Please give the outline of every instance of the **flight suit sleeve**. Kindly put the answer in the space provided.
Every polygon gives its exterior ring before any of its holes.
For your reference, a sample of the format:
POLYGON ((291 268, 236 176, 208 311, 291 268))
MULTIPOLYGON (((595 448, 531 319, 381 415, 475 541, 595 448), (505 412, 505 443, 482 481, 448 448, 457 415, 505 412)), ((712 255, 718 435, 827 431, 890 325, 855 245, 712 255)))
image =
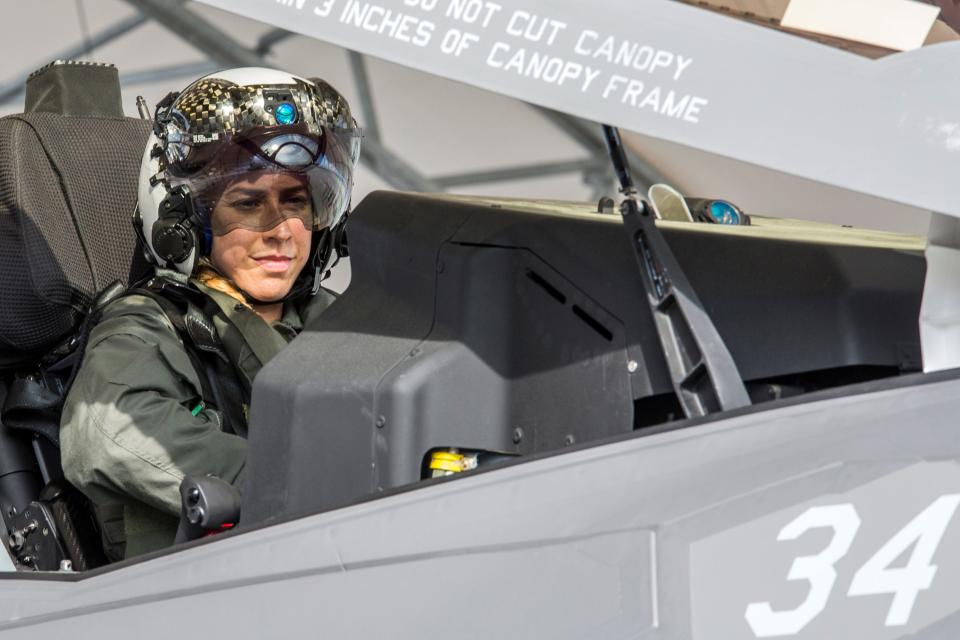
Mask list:
POLYGON ((80 370, 66 400, 61 422, 61 451, 66 478, 96 502, 134 498, 172 516, 180 513, 179 485, 185 475, 214 475, 241 487, 246 451, 246 440, 221 430, 222 418, 217 411, 200 406, 201 385, 190 360, 172 325, 155 302, 143 296, 130 296, 112 304, 91 335, 80 370))

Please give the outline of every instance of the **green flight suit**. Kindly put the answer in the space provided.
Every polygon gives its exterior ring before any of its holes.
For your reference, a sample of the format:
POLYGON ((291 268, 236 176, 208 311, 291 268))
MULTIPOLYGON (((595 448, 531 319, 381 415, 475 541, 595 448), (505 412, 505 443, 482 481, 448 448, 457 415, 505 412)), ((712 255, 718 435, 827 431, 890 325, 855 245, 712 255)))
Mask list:
MULTIPOLYGON (((105 547, 116 558, 125 539, 125 558, 168 546, 173 542, 180 511, 179 485, 185 475, 215 475, 242 489, 246 440, 222 430, 222 415, 201 402, 202 386, 181 339, 160 306, 147 296, 128 295, 108 305, 90 335, 80 371, 66 398, 61 419, 61 453, 66 478, 93 501, 104 527, 105 547), (117 515, 122 512, 122 531, 117 515)), ((221 312, 211 318, 228 356, 246 383, 251 383, 260 368, 300 331, 304 320, 328 307, 334 296, 323 289, 301 309, 286 303, 282 319, 271 327, 254 312, 228 295, 192 280, 192 284, 212 299, 221 312)))

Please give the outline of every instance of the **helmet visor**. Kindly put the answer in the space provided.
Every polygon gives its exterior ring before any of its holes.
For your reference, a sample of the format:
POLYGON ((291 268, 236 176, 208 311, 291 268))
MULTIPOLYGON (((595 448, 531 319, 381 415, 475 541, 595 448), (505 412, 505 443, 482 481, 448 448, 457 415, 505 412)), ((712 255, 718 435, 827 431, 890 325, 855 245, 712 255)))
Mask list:
POLYGON ((360 129, 331 128, 313 129, 305 125, 279 127, 257 127, 229 137, 222 141, 192 147, 167 145, 168 175, 172 186, 186 185, 191 196, 195 210, 214 235, 223 235, 239 228, 257 231, 269 230, 286 220, 300 220, 307 229, 319 230, 335 225, 349 206, 354 168, 359 155, 360 129), (182 158, 173 163, 172 156, 182 158))

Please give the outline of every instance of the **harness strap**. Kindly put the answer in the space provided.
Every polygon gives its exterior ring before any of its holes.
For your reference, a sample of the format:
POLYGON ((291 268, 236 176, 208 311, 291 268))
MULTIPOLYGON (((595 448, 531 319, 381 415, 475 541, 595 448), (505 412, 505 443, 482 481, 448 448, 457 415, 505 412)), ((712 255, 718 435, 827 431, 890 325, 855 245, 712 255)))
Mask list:
POLYGON ((132 289, 129 293, 144 295, 151 298, 160 306, 184 341, 185 347, 200 381, 203 399, 214 403, 224 419, 224 431, 245 437, 247 433, 247 423, 243 406, 249 402, 249 391, 241 382, 235 368, 227 356, 209 315, 217 312, 215 305, 203 294, 186 286, 159 278, 154 278, 143 287, 132 289))

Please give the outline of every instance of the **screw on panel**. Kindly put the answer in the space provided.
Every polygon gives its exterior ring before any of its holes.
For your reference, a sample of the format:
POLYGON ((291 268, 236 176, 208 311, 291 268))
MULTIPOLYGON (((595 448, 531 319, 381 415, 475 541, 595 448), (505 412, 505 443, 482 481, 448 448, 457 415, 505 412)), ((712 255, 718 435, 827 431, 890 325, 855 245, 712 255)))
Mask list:
POLYGON ((382 428, 386 425, 386 420, 385 416, 381 415, 376 419, 376 420, 375 424, 377 428, 382 428))
POLYGON ((638 369, 638 363, 634 360, 630 360, 628 363, 627 368, 629 373, 635 373, 638 369))
POLYGON ((72 561, 67 559, 63 559, 60 563, 60 568, 58 569, 62 572, 72 572, 73 568, 72 561))
POLYGON ((574 444, 575 440, 574 436, 571 434, 565 437, 564 442, 564 446, 570 446, 574 444))
POLYGON ((514 428, 512 438, 514 443, 519 444, 522 440, 524 434, 522 428, 514 428))

